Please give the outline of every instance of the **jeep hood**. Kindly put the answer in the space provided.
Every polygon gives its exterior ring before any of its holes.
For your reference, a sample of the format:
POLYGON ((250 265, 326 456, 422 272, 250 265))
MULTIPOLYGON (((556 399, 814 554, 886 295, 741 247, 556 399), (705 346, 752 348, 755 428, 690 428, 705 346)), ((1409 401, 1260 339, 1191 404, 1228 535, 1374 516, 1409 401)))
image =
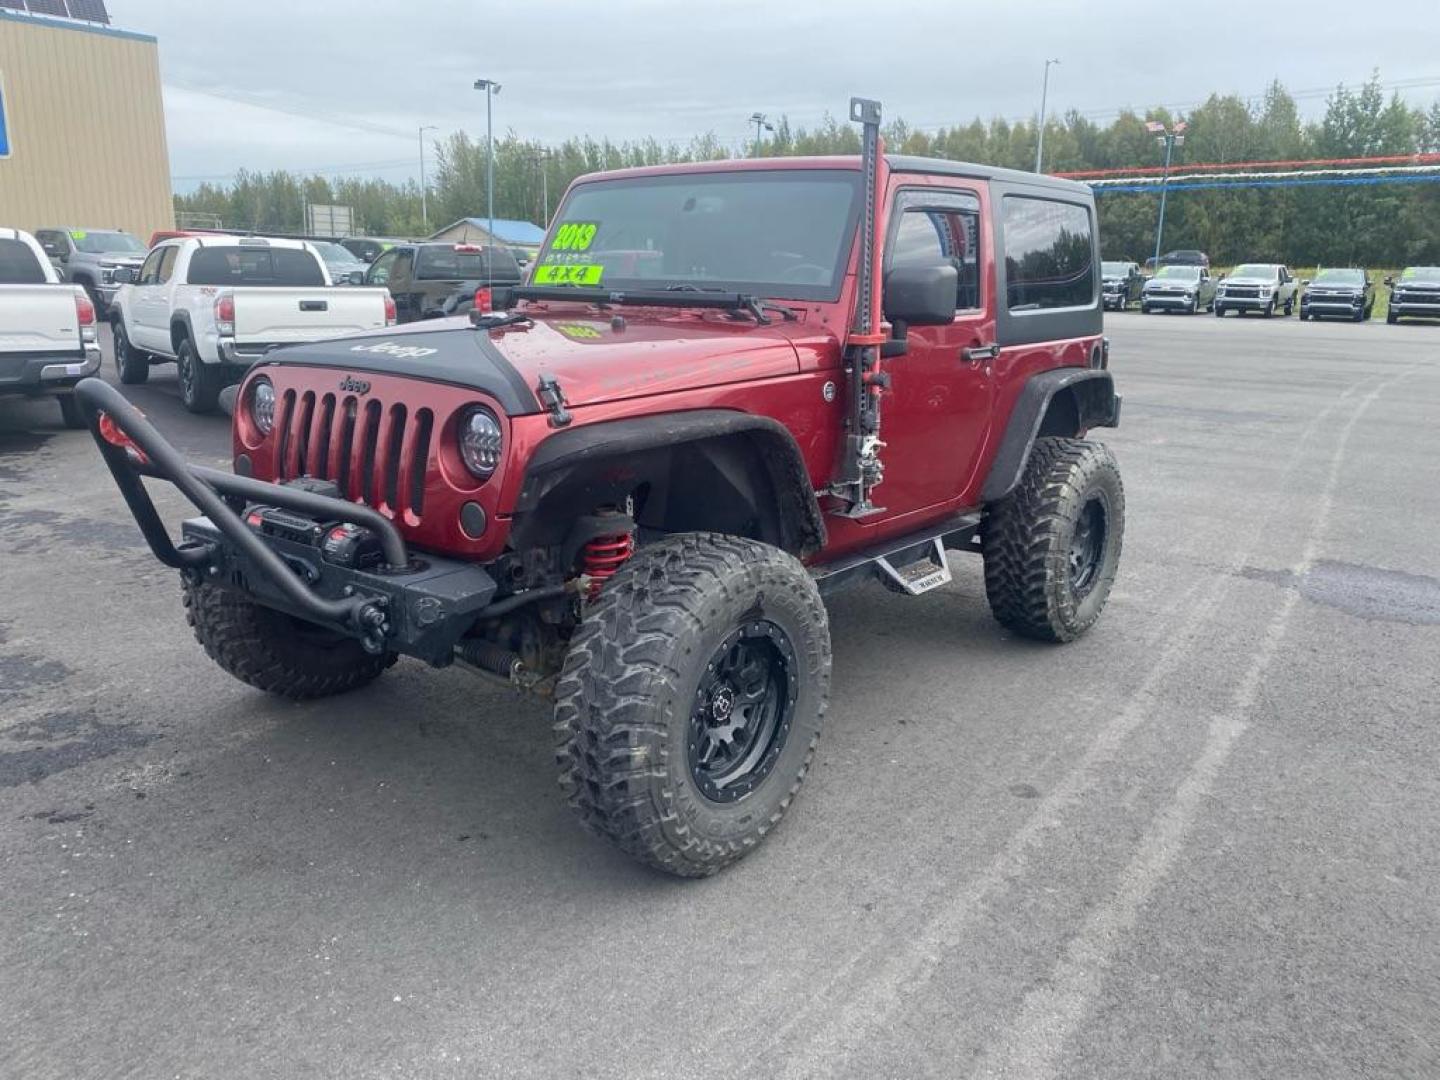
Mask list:
POLYGON ((280 348, 267 355, 266 363, 396 375, 463 386, 491 395, 511 415, 542 411, 534 391, 543 374, 556 380, 570 408, 798 373, 800 358, 789 336, 796 324, 774 323, 767 326, 714 313, 679 312, 656 316, 616 308, 620 323, 612 325, 610 314, 563 317, 536 314, 534 321, 489 331, 472 328, 467 317, 427 321, 335 340, 280 348))

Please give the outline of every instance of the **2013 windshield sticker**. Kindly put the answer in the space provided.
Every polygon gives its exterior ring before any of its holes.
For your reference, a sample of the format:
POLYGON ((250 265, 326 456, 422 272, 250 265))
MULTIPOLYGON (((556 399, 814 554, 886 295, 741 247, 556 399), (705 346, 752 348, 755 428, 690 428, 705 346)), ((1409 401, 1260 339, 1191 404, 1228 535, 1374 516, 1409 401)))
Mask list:
POLYGON ((534 283, 538 285, 597 285, 601 283, 605 267, 600 264, 562 264, 547 262, 536 266, 534 274, 534 283))
POLYGON ((568 222, 560 226, 551 245, 551 251, 584 251, 588 250, 599 228, 599 223, 579 221, 577 222, 568 222))

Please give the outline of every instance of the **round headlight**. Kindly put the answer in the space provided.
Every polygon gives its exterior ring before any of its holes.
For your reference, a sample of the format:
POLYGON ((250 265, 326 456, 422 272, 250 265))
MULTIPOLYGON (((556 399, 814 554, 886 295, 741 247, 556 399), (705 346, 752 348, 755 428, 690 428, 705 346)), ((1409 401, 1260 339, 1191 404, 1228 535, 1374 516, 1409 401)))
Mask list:
POLYGON ((490 410, 482 406, 474 406, 461 416, 458 428, 458 446, 461 458, 467 469, 479 479, 484 479, 493 474, 500 462, 503 449, 503 434, 499 421, 490 410))
POLYGON ((251 418, 258 430, 264 435, 268 436, 274 428, 276 395, 273 385, 268 378, 261 376, 255 381, 250 392, 250 410, 251 418))

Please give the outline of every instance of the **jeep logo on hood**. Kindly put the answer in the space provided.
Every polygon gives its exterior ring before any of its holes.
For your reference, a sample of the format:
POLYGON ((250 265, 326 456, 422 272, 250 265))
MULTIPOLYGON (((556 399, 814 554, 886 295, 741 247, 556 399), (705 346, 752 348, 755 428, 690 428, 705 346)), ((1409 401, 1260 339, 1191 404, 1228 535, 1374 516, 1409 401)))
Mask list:
POLYGON ((371 382, 347 375, 339 384, 339 391, 353 393, 358 396, 362 396, 368 393, 371 387, 371 382))
POLYGON ((434 348, 402 345, 393 341, 385 341, 376 344, 352 346, 350 351, 358 353, 369 353, 387 355, 400 359, 415 359, 434 355, 439 351, 434 348))

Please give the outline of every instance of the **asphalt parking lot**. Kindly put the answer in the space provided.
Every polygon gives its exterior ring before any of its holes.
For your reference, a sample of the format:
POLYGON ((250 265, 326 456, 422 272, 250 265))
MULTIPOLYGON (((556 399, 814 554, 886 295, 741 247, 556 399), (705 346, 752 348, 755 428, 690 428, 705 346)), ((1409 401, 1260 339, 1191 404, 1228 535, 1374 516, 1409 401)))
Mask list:
MULTIPOLYGON (((547 709, 466 675, 404 662, 364 694, 299 706, 273 700, 227 677, 207 660, 184 624, 175 575, 151 560, 85 434, 62 430, 54 404, 0 402, 0 1074, 32 1080, 139 1077, 1189 1077, 1416 1077, 1440 1074, 1440 545, 1435 433, 1440 422, 1440 328, 1126 315, 1107 317, 1124 426, 1108 433, 1127 481, 1128 525, 1119 581, 1105 617, 1088 638, 1060 649, 1012 640, 988 617, 978 561, 955 556, 956 583, 915 601, 864 585, 833 602, 834 698, 816 766, 792 815, 759 852, 714 880, 662 879, 578 830, 555 787, 547 709)), ((185 415, 167 369, 132 396, 186 452, 216 465, 229 462, 226 421, 185 415)))

